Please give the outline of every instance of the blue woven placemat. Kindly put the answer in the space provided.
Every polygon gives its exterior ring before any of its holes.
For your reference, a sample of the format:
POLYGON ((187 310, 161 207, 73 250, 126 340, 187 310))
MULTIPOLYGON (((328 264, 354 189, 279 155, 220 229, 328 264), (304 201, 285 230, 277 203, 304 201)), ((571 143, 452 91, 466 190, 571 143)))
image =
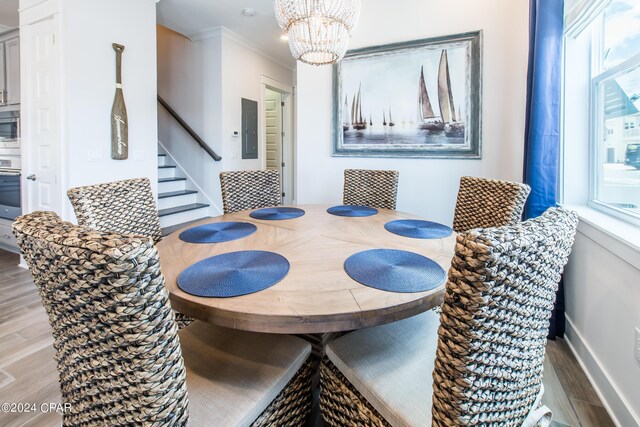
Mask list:
POLYGON ((374 249, 357 253, 348 258, 344 264, 344 269, 351 278, 364 285, 381 290, 404 293, 425 291, 433 289, 441 285, 446 278, 445 271, 434 261, 424 256, 406 251, 390 249, 374 249))
POLYGON ((273 208, 266 208, 257 210, 250 213, 251 217, 256 219, 271 220, 280 220, 291 219, 299 217, 304 215, 305 211, 301 209, 297 208, 283 207, 275 207, 273 208))
POLYGON ((420 220, 397 220, 388 222, 384 225, 385 229, 392 233, 406 237, 414 238, 429 239, 443 238, 448 236, 452 233, 452 229, 448 226, 433 222, 420 220))
POLYGON ((231 297, 249 294, 266 289, 276 284, 288 274, 289 268, 289 263, 287 259, 280 255, 272 252, 251 250, 226 253, 205 259, 185 269, 178 277, 178 286, 184 291, 190 294, 203 297, 231 297))
POLYGON ((337 206, 334 206, 327 209, 327 212, 333 215, 348 217, 365 217, 377 214, 378 210, 377 209, 365 206, 347 205, 341 205, 337 206))
POLYGON ((180 233, 179 238, 185 242, 194 243, 219 243, 239 239, 253 233, 257 230, 256 226, 250 223, 242 222, 221 222, 217 223, 212 223, 194 227, 180 233))

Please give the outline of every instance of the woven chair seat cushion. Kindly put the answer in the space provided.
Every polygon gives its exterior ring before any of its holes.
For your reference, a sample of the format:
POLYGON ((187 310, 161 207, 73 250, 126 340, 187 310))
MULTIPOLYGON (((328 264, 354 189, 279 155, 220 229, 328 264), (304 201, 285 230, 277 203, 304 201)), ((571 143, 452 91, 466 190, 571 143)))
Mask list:
POLYGON ((380 326, 355 331, 329 343, 326 354, 330 360, 356 389, 391 426, 424 426, 431 425, 432 389, 432 376, 438 339, 439 316, 431 310, 417 316, 380 326))
POLYGON ((190 425, 197 426, 215 425, 220 426, 249 426, 266 409, 303 365, 311 351, 310 344, 299 338, 287 335, 255 333, 224 328, 200 321, 196 321, 179 332, 180 341, 186 369, 190 425))

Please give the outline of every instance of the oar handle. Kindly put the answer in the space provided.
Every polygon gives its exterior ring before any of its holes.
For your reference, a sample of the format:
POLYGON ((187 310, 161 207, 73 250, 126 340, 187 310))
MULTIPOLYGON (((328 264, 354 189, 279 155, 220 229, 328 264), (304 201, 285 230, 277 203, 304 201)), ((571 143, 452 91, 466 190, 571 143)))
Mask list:
POLYGON ((121 88, 122 80, 121 76, 121 72, 122 54, 125 48, 125 46, 115 43, 111 44, 116 54, 116 80, 117 88, 121 88))

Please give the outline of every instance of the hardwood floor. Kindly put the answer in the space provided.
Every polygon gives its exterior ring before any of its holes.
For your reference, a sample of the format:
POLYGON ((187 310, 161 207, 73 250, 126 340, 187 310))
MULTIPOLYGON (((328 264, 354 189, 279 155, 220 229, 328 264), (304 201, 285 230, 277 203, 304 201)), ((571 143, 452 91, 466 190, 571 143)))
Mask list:
POLYGON ((58 383, 58 376, 54 359, 53 341, 47 317, 39 296, 28 271, 17 267, 18 261, 17 255, 0 250, 0 403, 22 403, 37 404, 34 412, 6 412, 0 409, 0 425, 8 427, 19 426, 59 426, 63 417, 58 413, 41 411, 40 405, 44 403, 60 403, 61 399, 58 383))
MULTIPOLYGON (((58 376, 53 356, 52 337, 46 314, 28 271, 19 268, 17 255, 0 250, 0 403, 23 403, 35 404, 36 410, 32 412, 0 412, 0 426, 8 427, 21 426, 60 426, 61 414, 54 412, 42 412, 41 404, 60 403, 61 397, 58 386, 58 376)), ((548 342, 545 366, 545 388, 544 403, 552 409, 554 414, 553 427, 606 427, 614 425, 564 340, 548 342)))

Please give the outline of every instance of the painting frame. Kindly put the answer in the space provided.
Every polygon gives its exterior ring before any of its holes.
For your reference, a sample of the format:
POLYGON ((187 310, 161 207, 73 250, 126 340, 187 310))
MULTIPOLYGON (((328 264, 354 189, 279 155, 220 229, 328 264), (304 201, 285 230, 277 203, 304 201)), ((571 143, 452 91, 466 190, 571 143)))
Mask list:
MULTIPOLYGON (((352 156, 359 157, 430 158, 482 159, 482 30, 471 32, 356 49, 348 51, 343 60, 333 66, 333 87, 332 91, 333 115, 333 156, 338 157, 352 156), (418 55, 422 53, 432 55, 439 50, 441 51, 440 63, 448 50, 462 48, 463 52, 457 55, 464 57, 464 82, 457 82, 458 88, 464 83, 464 116, 458 111, 460 124, 447 122, 446 126, 453 130, 456 125, 462 127, 463 136, 461 143, 460 133, 451 132, 441 136, 439 128, 435 130, 422 130, 427 126, 420 122, 422 112, 421 99, 418 98, 416 123, 411 118, 408 123, 402 122, 402 129, 410 128, 400 142, 389 141, 388 130, 384 129, 384 134, 368 135, 366 131, 367 117, 363 118, 365 129, 357 130, 353 118, 353 109, 354 103, 363 110, 358 97, 354 94, 351 108, 348 107, 348 98, 342 86, 347 76, 349 66, 358 61, 372 61, 393 58, 403 55, 418 55), (349 110, 351 110, 351 125, 342 122, 348 121, 349 110), (361 137, 355 143, 355 135, 361 137), (426 141, 437 138, 438 142, 426 141), (374 137, 378 138, 374 144, 374 137)), ((421 81, 415 80, 424 87, 424 75, 420 75, 421 81)), ((449 81, 449 66, 447 61, 446 80, 449 81)), ((453 100, 450 88, 448 90, 453 108, 453 100)), ((446 115, 440 110, 442 123, 446 115)), ((375 131, 372 124, 369 133, 375 131)), ((376 132, 381 132, 378 125, 376 132)))

